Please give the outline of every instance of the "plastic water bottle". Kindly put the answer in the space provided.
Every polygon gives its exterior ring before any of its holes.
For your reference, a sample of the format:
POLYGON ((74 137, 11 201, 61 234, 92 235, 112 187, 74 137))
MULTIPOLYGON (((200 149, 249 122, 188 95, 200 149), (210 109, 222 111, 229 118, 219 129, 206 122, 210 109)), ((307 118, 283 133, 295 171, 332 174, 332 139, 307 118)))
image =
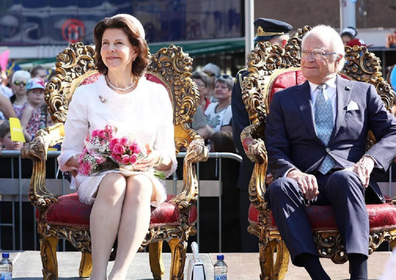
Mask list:
POLYGON ((12 263, 9 259, 9 254, 7 253, 2 253, 2 258, 3 258, 0 263, 0 280, 11 280, 12 278, 12 263))
POLYGON ((224 255, 217 255, 217 261, 214 265, 214 280, 227 280, 227 272, 228 268, 226 263, 224 261, 224 255))

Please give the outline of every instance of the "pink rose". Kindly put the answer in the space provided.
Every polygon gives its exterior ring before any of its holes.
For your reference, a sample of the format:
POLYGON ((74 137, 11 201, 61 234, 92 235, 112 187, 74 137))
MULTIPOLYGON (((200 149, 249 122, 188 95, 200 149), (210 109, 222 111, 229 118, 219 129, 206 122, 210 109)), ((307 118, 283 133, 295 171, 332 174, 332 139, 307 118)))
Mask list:
POLYGON ((138 154, 142 151, 141 150, 139 146, 135 140, 130 147, 130 150, 134 153, 138 154))
POLYGON ((119 143, 124 146, 127 146, 129 141, 127 137, 124 137, 120 138, 120 139, 119 143))
POLYGON ((83 158, 88 151, 87 152, 87 148, 84 148, 82 152, 79 156, 79 158, 78 163, 82 163, 83 162, 83 158))
POLYGON ((121 155, 113 153, 112 152, 111 157, 118 162, 121 162, 121 155))
POLYGON ((92 137, 95 137, 99 135, 99 131, 101 130, 93 130, 92 133, 92 137))
POLYGON ((125 150, 125 147, 118 143, 115 145, 114 146, 112 150, 113 153, 121 155, 124 154, 125 150))
POLYGON ((125 165, 129 164, 130 160, 130 157, 127 155, 125 154, 121 156, 121 163, 125 165))
POLYGON ((115 127, 108 125, 106 125, 104 129, 107 134, 108 134, 110 138, 112 138, 115 131, 116 131, 115 127))
POLYGON ((110 141, 109 145, 109 149, 112 150, 115 145, 119 143, 119 139, 118 138, 114 138, 110 141))
POLYGON ((108 133, 107 135, 106 131, 102 130, 100 131, 99 132, 99 137, 105 140, 108 140, 108 133))
POLYGON ((129 158, 129 163, 131 164, 135 164, 137 161, 137 155, 136 154, 132 154, 129 158))
POLYGON ((79 172, 83 173, 81 174, 89 175, 92 169, 91 164, 87 162, 84 162, 79 165, 79 172))

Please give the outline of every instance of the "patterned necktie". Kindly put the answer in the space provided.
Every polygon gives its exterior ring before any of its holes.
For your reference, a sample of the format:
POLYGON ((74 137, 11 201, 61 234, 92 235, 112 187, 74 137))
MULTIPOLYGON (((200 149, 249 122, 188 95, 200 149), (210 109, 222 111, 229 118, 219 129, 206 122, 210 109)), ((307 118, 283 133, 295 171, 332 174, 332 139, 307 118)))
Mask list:
MULTIPOLYGON (((328 144, 333 128, 333 111, 332 104, 330 98, 326 101, 324 93, 327 84, 323 84, 318 86, 319 91, 316 98, 315 107, 315 118, 316 132, 319 139, 326 145, 328 144)), ((325 174, 329 171, 334 167, 335 163, 334 159, 327 154, 325 158, 318 170, 323 174, 325 174)))

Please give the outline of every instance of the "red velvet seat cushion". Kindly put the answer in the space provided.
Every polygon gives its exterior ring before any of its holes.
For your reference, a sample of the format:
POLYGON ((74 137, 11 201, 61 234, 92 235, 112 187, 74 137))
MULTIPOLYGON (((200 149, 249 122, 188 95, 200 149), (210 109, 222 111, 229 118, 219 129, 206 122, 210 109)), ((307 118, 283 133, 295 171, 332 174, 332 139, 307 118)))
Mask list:
MULTIPOLYGON (((77 227, 83 229, 89 229, 89 219, 92 206, 80 202, 76 193, 71 194, 65 195, 59 197, 59 202, 52 204, 47 210, 45 215, 46 220, 49 225, 56 225, 70 227, 77 227)), ((178 207, 169 200, 175 196, 169 194, 166 201, 156 208, 152 207, 150 227, 157 227, 162 225, 173 226, 180 226, 180 212, 178 207)), ((195 223, 197 218, 197 210, 195 206, 190 210, 188 222, 191 224, 195 223)), ((36 217, 39 213, 37 210, 36 217)))
MULTIPOLYGON (((366 206, 369 215, 370 231, 373 231, 383 229, 396 229, 396 208, 393 204, 389 203, 385 203, 383 204, 371 204, 366 206)), ((306 206, 308 216, 312 227, 315 230, 337 230, 337 228, 332 208, 331 206, 306 206)), ((252 205, 250 205, 249 214, 248 219, 251 224, 258 225, 259 211, 252 205)), ((271 229, 277 229, 273 218, 271 212, 271 229)))

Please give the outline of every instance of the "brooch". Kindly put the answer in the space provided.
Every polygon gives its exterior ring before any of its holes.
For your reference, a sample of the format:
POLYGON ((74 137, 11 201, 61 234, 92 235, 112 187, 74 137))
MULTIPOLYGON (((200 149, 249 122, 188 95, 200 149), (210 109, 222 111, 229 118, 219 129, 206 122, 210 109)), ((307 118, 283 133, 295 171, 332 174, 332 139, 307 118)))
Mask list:
POLYGON ((102 103, 105 103, 107 100, 100 95, 99 94, 99 98, 102 103))

